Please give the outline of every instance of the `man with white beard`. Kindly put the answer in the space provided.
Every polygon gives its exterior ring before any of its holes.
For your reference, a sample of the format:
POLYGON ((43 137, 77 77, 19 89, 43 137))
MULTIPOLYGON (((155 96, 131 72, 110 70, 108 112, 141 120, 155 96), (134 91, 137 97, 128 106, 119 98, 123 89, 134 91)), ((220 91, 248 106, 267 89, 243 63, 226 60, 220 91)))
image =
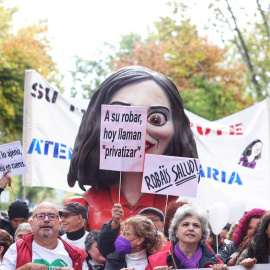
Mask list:
POLYGON ((60 268, 63 270, 84 270, 88 269, 85 259, 87 255, 85 251, 71 244, 66 242, 60 237, 58 235, 60 227, 59 212, 52 203, 44 202, 39 204, 34 211, 32 220, 30 222, 33 232, 29 234, 24 235, 24 237, 13 244, 5 254, 3 261, 0 265, 0 270, 11 270, 15 269, 24 270, 39 270, 56 269, 60 268))

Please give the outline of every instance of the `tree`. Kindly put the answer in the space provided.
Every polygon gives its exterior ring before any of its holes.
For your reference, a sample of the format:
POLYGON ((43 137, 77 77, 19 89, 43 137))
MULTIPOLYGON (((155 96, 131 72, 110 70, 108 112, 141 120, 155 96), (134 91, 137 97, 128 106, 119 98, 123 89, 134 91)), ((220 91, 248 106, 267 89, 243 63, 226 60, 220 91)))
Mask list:
MULTIPOLYGON (((246 69, 243 74, 245 77, 248 91, 252 93, 255 98, 259 101, 270 96, 269 85, 270 76, 269 67, 270 62, 269 59, 269 24, 268 26, 269 15, 267 11, 268 3, 262 4, 263 0, 250 1, 248 4, 253 4, 255 8, 249 9, 245 0, 242 7, 240 1, 220 0, 211 0, 209 6, 212 16, 210 16, 204 26, 209 29, 208 30, 217 32, 225 46, 230 47, 230 56, 245 65, 246 69)), ((177 0, 169 3, 174 7, 175 14, 188 13, 192 17, 193 12, 187 12, 193 9, 191 1, 177 0)))
POLYGON ((156 32, 151 34, 147 40, 137 42, 132 54, 122 56, 117 59, 112 60, 114 69, 118 69, 127 65, 141 65, 157 71, 172 79, 179 89, 184 100, 189 100, 187 108, 197 114, 210 120, 215 120, 243 109, 252 104, 252 99, 246 96, 243 90, 245 85, 244 79, 242 73, 245 69, 243 65, 227 60, 227 48, 223 49, 210 43, 206 37, 200 37, 195 26, 191 24, 190 20, 178 22, 170 17, 166 17, 155 23, 156 28, 156 32))
MULTIPOLYGON (((229 115, 245 108, 253 104, 254 100, 251 94, 247 93, 245 90, 247 84, 245 76, 246 68, 244 64, 234 60, 229 46, 220 47, 211 43, 207 37, 203 37, 198 34, 197 27, 191 23, 191 19, 178 15, 179 1, 173 4, 174 14, 170 17, 164 17, 155 22, 155 29, 152 29, 145 41, 140 36, 133 33, 122 37, 119 48, 114 47, 106 60, 99 63, 95 62, 84 62, 89 64, 87 69, 83 70, 83 74, 90 72, 97 66, 102 68, 103 74, 111 72, 128 65, 141 65, 157 71, 172 79, 180 91, 184 101, 187 101, 187 108, 191 111, 201 116, 210 120, 215 120, 229 115)), ((82 70, 77 68, 74 74, 78 71, 81 72, 82 70)), ((96 89, 100 82, 99 80, 95 87, 96 89)))
POLYGON ((85 60, 78 56, 74 56, 76 66, 75 71, 69 71, 72 77, 73 85, 71 89, 71 96, 75 97, 78 93, 78 88, 82 92, 81 94, 83 98, 91 98, 95 91, 99 86, 110 74, 112 70, 112 60, 115 58, 125 57, 123 56, 129 57, 133 56, 133 49, 136 43, 141 40, 141 35, 131 32, 130 34, 121 36, 121 39, 118 48, 107 42, 105 42, 103 48, 97 51, 95 56, 93 60, 85 60))
POLYGON ((46 21, 40 21, 38 24, 19 29, 16 34, 13 34, 12 29, 12 16, 17 9, 6 9, 2 6, 0 6, 0 51, 1 53, 0 62, 0 140, 1 144, 12 141, 21 140, 22 135, 23 115, 24 75, 25 77, 25 70, 32 69, 36 70, 44 77, 50 80, 55 77, 58 73, 56 66, 49 54, 50 47, 46 35, 48 29, 46 21))

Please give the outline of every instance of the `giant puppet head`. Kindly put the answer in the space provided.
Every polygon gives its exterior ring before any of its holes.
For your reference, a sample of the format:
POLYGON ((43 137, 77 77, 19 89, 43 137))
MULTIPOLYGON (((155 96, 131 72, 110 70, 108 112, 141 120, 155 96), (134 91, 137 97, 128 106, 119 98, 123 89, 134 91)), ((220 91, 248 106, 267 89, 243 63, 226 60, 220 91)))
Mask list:
MULTIPOLYGON (((175 85, 170 79, 159 73, 143 67, 137 66, 129 66, 121 69, 109 77, 102 83, 93 96, 83 117, 75 142, 68 175, 68 183, 72 188, 77 180, 80 188, 85 190, 84 185, 90 185, 94 187, 98 190, 101 188, 107 188, 111 185, 118 183, 120 172, 116 171, 102 170, 99 169, 100 143, 101 104, 113 104, 114 96, 121 96, 128 91, 139 91, 141 100, 144 95, 146 101, 151 101, 154 92, 149 90, 149 85, 163 90, 164 99, 167 99, 170 106, 170 114, 173 125, 173 133, 167 141, 162 154, 170 156, 177 156, 191 158, 198 158, 195 141, 190 127, 190 123, 184 111, 182 99, 175 85), (133 87, 137 85, 143 86, 141 87, 133 87), (146 84, 148 87, 144 87, 146 84), (121 95, 119 95, 121 89, 121 95)), ((149 132, 149 127, 153 124, 148 119, 154 120, 148 116, 147 135, 149 132)))

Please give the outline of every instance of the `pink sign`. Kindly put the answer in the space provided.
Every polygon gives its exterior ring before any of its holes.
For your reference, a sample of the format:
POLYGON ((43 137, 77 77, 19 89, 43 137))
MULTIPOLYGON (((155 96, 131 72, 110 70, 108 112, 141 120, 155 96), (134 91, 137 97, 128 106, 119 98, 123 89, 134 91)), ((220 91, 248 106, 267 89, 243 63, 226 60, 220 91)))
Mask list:
POLYGON ((118 105, 102 105, 101 110, 101 119, 100 142, 100 169, 118 171, 134 171, 139 172, 143 171, 143 167, 145 148, 147 113, 147 108, 145 107, 122 106, 118 105))
POLYGON ((142 185, 142 193, 149 193, 169 195, 183 196, 192 197, 196 197, 197 193, 197 186, 199 178, 200 163, 200 159, 189 158, 175 157, 169 156, 159 155, 145 154, 145 160, 144 171, 142 185))

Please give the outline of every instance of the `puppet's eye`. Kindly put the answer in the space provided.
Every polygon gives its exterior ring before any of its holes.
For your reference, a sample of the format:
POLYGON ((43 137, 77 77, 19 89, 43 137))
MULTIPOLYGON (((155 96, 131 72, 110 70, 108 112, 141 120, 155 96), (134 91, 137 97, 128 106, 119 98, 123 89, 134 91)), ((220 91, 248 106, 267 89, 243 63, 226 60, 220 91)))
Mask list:
POLYGON ((167 121, 167 119, 165 115, 161 113, 157 113, 153 112, 152 114, 148 116, 148 119, 147 119, 149 123, 154 124, 152 125, 160 126, 164 125, 167 121))

